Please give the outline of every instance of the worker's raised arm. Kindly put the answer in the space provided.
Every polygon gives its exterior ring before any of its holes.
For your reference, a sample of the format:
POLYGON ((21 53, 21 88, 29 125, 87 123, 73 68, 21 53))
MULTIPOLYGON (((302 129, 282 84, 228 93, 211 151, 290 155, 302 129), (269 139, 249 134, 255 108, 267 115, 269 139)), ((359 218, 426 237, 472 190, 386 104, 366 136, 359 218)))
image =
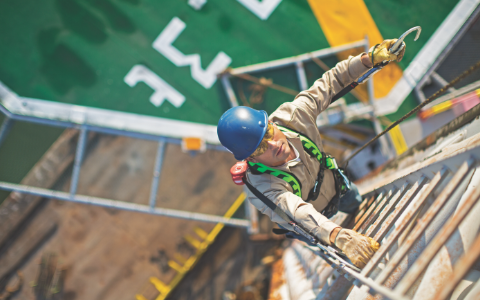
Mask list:
POLYGON ((293 104, 310 113, 315 118, 329 106, 333 97, 338 93, 346 86, 350 84, 364 73, 372 66, 370 59, 366 53, 363 53, 354 57, 352 56, 345 60, 340 62, 332 69, 324 73, 322 77, 315 81, 315 82, 309 89, 299 93, 293 102, 293 104))

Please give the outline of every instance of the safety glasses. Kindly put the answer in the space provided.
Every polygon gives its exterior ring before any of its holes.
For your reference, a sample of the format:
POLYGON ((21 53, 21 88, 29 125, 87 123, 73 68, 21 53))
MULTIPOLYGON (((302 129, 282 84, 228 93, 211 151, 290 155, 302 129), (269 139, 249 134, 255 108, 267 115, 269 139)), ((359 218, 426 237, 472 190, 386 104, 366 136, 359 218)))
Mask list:
POLYGON ((255 157, 261 155, 266 152, 266 151, 268 148, 268 141, 273 140, 274 134, 274 128, 273 123, 270 123, 269 121, 268 125, 267 130, 261 142, 255 151, 250 157, 255 157))

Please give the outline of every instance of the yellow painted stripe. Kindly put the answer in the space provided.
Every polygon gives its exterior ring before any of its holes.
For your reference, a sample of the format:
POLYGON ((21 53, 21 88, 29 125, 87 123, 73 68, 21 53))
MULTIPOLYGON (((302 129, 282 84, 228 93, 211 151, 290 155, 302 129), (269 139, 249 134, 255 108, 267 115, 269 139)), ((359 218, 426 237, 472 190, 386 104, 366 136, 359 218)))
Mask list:
POLYGON ((169 260, 168 265, 173 269, 180 273, 183 273, 185 271, 184 267, 180 265, 176 262, 172 260, 169 260))
MULTIPOLYGON (((370 46, 383 42, 383 38, 368 10, 363 0, 308 0, 312 10, 320 25, 327 40, 332 47, 364 39, 368 34, 370 46)), ((396 63, 391 63, 380 72, 374 76, 374 92, 375 98, 385 97, 402 75, 402 71, 396 63)), ((340 60, 347 58, 352 52, 345 51, 338 56, 340 60)), ((358 91, 362 99, 367 99, 365 87, 358 91)), ((391 39, 398 37, 387 37, 391 39)))
MULTIPOLYGON (((203 242, 196 240, 190 236, 185 236, 186 239, 190 238, 196 242, 197 253, 187 259, 183 267, 174 261, 171 260, 168 262, 169 266, 176 270, 178 272, 174 277, 166 288, 164 293, 160 292, 160 294, 155 300, 164 300, 168 296, 169 292, 175 288, 183 278, 186 274, 195 264, 202 255, 207 249, 210 244, 214 241, 216 237, 224 226, 224 223, 218 223, 209 234, 208 234, 203 242)), ((242 204, 246 197, 245 193, 241 193, 232 205, 223 216, 230 219, 242 204)))
POLYGON ((389 133, 392 141, 397 153, 397 155, 399 155, 405 152, 408 148, 401 130, 398 125, 389 131, 389 133))
POLYGON ((138 300, 149 300, 147 299, 142 295, 138 294, 136 296, 135 294, 135 299, 138 300))
POLYGON ((208 233, 201 228, 199 227, 195 227, 194 230, 195 232, 200 238, 205 239, 208 235, 208 233))
POLYGON ((164 283, 159 279, 155 277, 150 277, 149 280, 155 287, 160 293, 160 294, 164 294, 169 292, 170 290, 170 288, 164 283))
MULTIPOLYGON (((388 132, 394 147, 396 151, 397 155, 399 155, 405 152, 408 148, 405 139, 399 126, 400 125, 397 125, 388 132)), ((388 126, 389 126, 393 123, 387 118, 388 117, 382 116, 378 118, 382 124, 388 126)))
POLYGON ((435 115, 436 114, 449 110, 453 105, 452 101, 450 100, 449 100, 442 103, 436 105, 432 107, 432 111, 435 115))
POLYGON ((179 253, 175 253, 174 256, 176 260, 183 264, 185 264, 187 260, 184 256, 179 253))
MULTIPOLYGON (((234 203, 225 214, 224 217, 229 218, 231 218, 233 215, 238 209, 244 201, 246 197, 245 193, 241 193, 234 203)), ((214 242, 213 241, 220 231, 223 229, 224 225, 223 223, 218 223, 214 228, 209 235, 206 240, 210 242, 214 242)))
POLYGON ((184 238, 193 246, 197 249, 200 249, 201 247, 201 242, 197 240, 191 236, 190 235, 186 235, 184 238))

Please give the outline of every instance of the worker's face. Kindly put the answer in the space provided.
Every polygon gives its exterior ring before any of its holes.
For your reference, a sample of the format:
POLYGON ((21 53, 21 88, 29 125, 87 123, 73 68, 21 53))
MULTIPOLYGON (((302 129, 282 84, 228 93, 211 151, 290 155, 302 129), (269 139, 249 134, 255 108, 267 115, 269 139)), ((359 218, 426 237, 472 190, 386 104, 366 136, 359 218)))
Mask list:
POLYGON ((292 150, 289 144, 285 135, 278 128, 274 123, 270 123, 273 129, 273 131, 268 130, 263 139, 261 143, 255 152, 246 160, 256 163, 258 162, 271 167, 279 166, 287 162, 292 150), (261 154, 257 155, 259 151, 261 154))

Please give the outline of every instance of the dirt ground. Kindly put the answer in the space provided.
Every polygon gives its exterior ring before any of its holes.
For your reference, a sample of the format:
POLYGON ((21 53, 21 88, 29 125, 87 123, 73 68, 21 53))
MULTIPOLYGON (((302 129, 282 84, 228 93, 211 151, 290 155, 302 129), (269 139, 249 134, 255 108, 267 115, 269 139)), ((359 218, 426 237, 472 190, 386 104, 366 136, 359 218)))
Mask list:
MULTIPOLYGON (((15 247, 21 247, 24 240, 43 226, 51 229, 46 237, 14 271, 20 271, 24 278, 23 285, 10 299, 35 299, 34 290, 42 256, 48 253, 57 254, 60 269, 66 269, 62 300, 90 299, 95 300, 133 300, 137 293, 144 292, 147 299, 154 299, 158 294, 148 282, 150 276, 154 276, 168 283, 176 272, 167 265, 177 252, 187 257, 195 251, 184 239, 185 234, 194 235, 194 227, 198 226, 208 232, 213 228, 214 224, 163 217, 56 200, 43 199, 41 204, 3 250, 0 255, 15 255, 15 247)), ((179 146, 169 144, 166 149, 156 206, 219 215, 223 215, 243 190, 231 182, 229 169, 235 161, 228 152, 211 151, 193 156, 182 152, 179 146)), ((155 155, 157 143, 121 137, 99 136, 90 142, 81 171, 78 192, 82 194, 143 204, 148 204, 155 155)), ((263 277, 264 267, 256 269, 263 257, 270 254, 279 241, 263 242, 250 242, 245 230, 226 227, 215 242, 193 270, 176 289, 170 299, 221 299, 224 290, 234 290, 243 282, 263 277)), ((57 190, 69 191, 71 167, 55 186, 57 190)), ((13 275, 9 281, 16 280, 13 275)))

